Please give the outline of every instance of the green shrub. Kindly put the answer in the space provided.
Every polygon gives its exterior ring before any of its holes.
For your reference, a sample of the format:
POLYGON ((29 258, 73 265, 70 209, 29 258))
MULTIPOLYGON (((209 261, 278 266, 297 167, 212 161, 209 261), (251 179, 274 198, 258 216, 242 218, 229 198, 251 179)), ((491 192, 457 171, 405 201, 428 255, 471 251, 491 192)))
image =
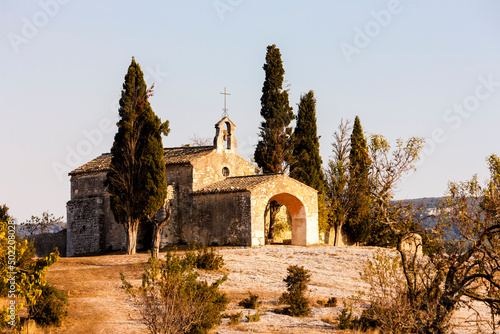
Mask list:
POLYGON ((250 315, 250 314, 246 316, 248 322, 256 322, 260 321, 261 312, 257 312, 253 315, 250 315))
POLYGON ((239 323, 243 316, 242 312, 238 312, 238 313, 233 314, 228 317, 230 318, 229 325, 235 325, 239 323))
POLYGON ((243 307, 247 309, 255 309, 259 307, 263 303, 257 299, 259 299, 259 296, 250 292, 249 293, 249 297, 246 298, 240 301, 238 305, 243 307))
POLYGON ((307 289, 307 285, 310 280, 309 270, 304 269, 304 267, 294 266, 287 267, 288 275, 284 280, 287 284, 287 292, 283 293, 280 299, 280 302, 290 305, 285 310, 291 315, 300 317, 309 315, 310 310, 309 301, 304 295, 307 289))
POLYGON ((220 270, 224 265, 224 261, 223 257, 216 252, 214 248, 207 249, 206 247, 197 248, 196 244, 193 244, 187 252, 186 250, 185 259, 186 264, 191 265, 195 268, 206 270, 220 270))
POLYGON ((59 327, 67 316, 68 298, 66 294, 55 287, 48 284, 42 287, 42 295, 37 299, 36 304, 29 307, 29 317, 33 319, 38 326, 45 327, 54 325, 59 327))

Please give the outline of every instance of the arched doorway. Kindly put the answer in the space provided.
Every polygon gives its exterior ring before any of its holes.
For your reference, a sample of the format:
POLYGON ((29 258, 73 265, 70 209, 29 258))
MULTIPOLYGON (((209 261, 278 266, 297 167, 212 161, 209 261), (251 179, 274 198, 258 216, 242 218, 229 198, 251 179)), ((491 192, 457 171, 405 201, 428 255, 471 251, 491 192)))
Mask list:
POLYGON ((288 211, 289 215, 291 219, 291 245, 307 245, 307 220, 306 209, 303 203, 295 196, 288 193, 281 193, 273 196, 268 200, 267 204, 272 203, 270 202, 275 201, 285 206, 288 211))

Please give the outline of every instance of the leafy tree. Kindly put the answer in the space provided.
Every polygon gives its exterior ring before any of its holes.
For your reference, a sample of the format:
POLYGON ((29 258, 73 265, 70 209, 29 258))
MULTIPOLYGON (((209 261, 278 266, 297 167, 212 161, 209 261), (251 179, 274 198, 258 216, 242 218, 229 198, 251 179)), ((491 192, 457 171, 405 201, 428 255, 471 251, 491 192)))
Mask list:
POLYGON ((0 221, 0 295, 7 298, 9 302, 7 306, 3 307, 0 311, 0 329, 19 331, 22 327, 19 316, 19 313, 25 305, 31 308, 39 302, 43 289, 47 284, 45 277, 47 271, 59 258, 59 252, 54 252, 50 254, 45 258, 33 260, 34 252, 33 244, 24 239, 22 239, 13 233, 13 222, 8 219, 5 221, 0 221))
POLYGON ((346 221, 346 218, 350 209, 350 205, 348 193, 348 183, 349 175, 348 171, 349 163, 350 141, 349 133, 351 132, 350 122, 342 120, 338 128, 334 135, 335 140, 332 144, 333 150, 333 159, 328 162, 328 167, 326 171, 326 181, 327 219, 330 230, 327 230, 325 242, 339 247, 342 228, 346 221), (334 229, 333 234, 331 229, 334 229), (334 238, 331 237, 334 233, 334 238))
POLYGON ((119 223, 124 225, 127 237, 127 254, 134 254, 136 249, 137 234, 139 223, 154 215, 157 210, 165 204, 167 188, 165 177, 165 167, 163 157, 163 148, 161 135, 168 135, 169 130, 168 121, 162 123, 153 111, 148 100, 152 93, 152 88, 148 90, 145 83, 143 73, 133 57, 126 75, 121 95, 119 111, 120 119, 117 124, 118 128, 111 151, 112 157, 106 183, 110 194, 111 204, 115 219, 119 223))
POLYGON ((324 214, 325 208, 325 180, 322 168, 322 161, 319 150, 319 138, 317 134, 316 101, 312 90, 306 94, 302 95, 298 106, 297 121, 294 133, 295 144, 292 152, 293 158, 293 162, 290 166, 290 176, 302 182, 318 191, 318 207, 319 223, 321 230, 325 230, 326 219, 324 214))
POLYGON ((10 216, 8 212, 9 210, 9 209, 6 204, 4 204, 0 206, 0 221, 2 222, 6 222, 8 219, 13 220, 13 217, 10 216))
MULTIPOLYGON (((385 247, 396 247, 397 239, 387 225, 385 209, 389 207, 394 195, 395 186, 401 179, 406 174, 415 169, 415 164, 424 145, 424 138, 413 137, 406 141, 399 139, 396 142, 396 146, 393 150, 387 141, 382 135, 372 135, 369 140, 369 153, 371 162, 370 179, 370 189, 372 201, 372 215, 371 232, 366 241, 369 245, 385 247)), ((419 225, 416 221, 411 229, 416 232, 419 230, 419 225)))
POLYGON ((349 179, 348 183, 349 199, 351 203, 351 208, 347 215, 346 224, 347 230, 355 242, 360 243, 364 242, 370 232, 370 184, 369 175, 371 162, 368 154, 368 150, 366 140, 364 136, 360 121, 358 116, 356 116, 353 126, 350 142, 351 148, 349 156, 349 179))
MULTIPOLYGON (((263 67, 265 74, 265 81, 262 89, 261 106, 261 115, 264 119, 260 127, 260 139, 257 145, 254 156, 257 164, 262 170, 263 173, 283 173, 288 171, 289 164, 291 159, 293 147, 293 139, 292 128, 290 124, 294 117, 293 111, 289 104, 288 92, 283 89, 284 74, 285 74, 281 58, 280 50, 274 44, 267 47, 266 62, 263 67)), ((274 219, 281 205, 277 202, 273 201, 269 203, 270 219, 270 225, 268 233, 268 240, 274 240, 274 219)))

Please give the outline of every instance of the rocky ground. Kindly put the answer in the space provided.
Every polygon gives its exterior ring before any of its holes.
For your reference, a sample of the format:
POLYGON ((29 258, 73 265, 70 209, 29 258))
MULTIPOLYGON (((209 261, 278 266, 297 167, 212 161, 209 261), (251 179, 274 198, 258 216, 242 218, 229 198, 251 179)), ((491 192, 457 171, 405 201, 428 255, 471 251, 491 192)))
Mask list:
MULTIPOLYGON (((360 278, 360 270, 364 262, 373 255, 375 248, 367 247, 331 247, 325 246, 303 247, 277 245, 257 248, 221 248, 217 250, 225 259, 225 268, 221 273, 201 272, 201 278, 209 281, 214 280, 224 274, 228 274, 228 280, 220 287, 232 299, 226 314, 241 312, 245 315, 254 315, 256 310, 245 310, 236 304, 251 292, 260 296, 263 301, 259 322, 247 322, 244 316, 239 324, 229 326, 229 319, 224 319, 221 325, 215 329, 214 333, 227 334, 247 332, 262 333, 346 333, 337 329, 336 319, 343 306, 343 301, 347 301, 359 291, 367 291, 368 287, 360 278), (304 318, 295 318, 274 312, 281 307, 277 301, 286 288, 283 280, 286 276, 288 265, 302 265, 312 273, 308 296, 313 305, 311 316, 304 318), (336 297, 339 302, 337 307, 326 308, 317 304, 316 300, 326 300, 331 297, 336 297)), ((70 296, 69 318, 56 333, 147 333, 146 327, 140 323, 138 311, 132 306, 120 286, 119 272, 123 272, 134 285, 139 285, 143 266, 147 259, 147 254, 134 255, 109 255, 92 257, 64 258, 51 268, 47 278, 57 286, 69 292, 70 296)), ((474 329, 468 326, 469 313, 463 309, 454 320, 462 326, 455 332, 460 333, 474 333, 474 329)), ((356 305, 358 312, 363 305, 356 305)))

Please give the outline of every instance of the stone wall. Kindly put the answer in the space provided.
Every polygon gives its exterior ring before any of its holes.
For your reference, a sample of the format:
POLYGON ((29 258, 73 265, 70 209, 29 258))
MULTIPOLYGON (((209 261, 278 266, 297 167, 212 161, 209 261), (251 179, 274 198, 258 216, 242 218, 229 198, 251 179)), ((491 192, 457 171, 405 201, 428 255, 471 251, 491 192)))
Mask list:
POLYGON ((101 237, 105 234, 103 232, 104 222, 104 215, 103 198, 100 196, 81 198, 69 201, 67 204, 67 255, 72 256, 76 254, 92 253, 101 251, 104 247, 101 237))
POLYGON ((36 257, 45 257, 49 255, 57 246, 60 256, 65 257, 66 255, 67 229, 64 229, 56 233, 43 233, 28 237, 28 241, 33 241, 36 252, 36 257))
POLYGON ((193 200, 192 196, 193 172, 193 167, 190 165, 166 165, 166 177, 168 188, 172 192, 171 209, 171 217, 169 222, 162 230, 162 235, 160 247, 179 243, 181 240, 181 232, 180 227, 183 222, 189 222, 191 219, 193 200))
POLYGON ((238 155, 230 152, 218 153, 215 151, 193 163, 193 192, 211 183, 223 180, 228 176, 232 177, 237 176, 255 175, 255 167, 238 155), (223 168, 227 168, 230 174, 226 176, 223 175, 223 168))
POLYGON ((104 183, 106 179, 106 172, 101 172, 82 175, 76 175, 71 178, 71 201, 67 203, 67 226, 68 231, 67 240, 67 253, 69 257, 78 254, 97 252, 107 250, 116 250, 121 249, 125 246, 126 240, 125 230, 122 225, 116 223, 110 204, 110 198, 104 183))
POLYGON ((250 192, 240 192, 238 193, 229 193, 201 194, 195 195, 193 203, 196 208, 192 221, 185 224, 182 229, 182 239, 186 242, 191 243, 195 241, 203 244, 216 245, 236 245, 251 246, 251 217, 250 192))

